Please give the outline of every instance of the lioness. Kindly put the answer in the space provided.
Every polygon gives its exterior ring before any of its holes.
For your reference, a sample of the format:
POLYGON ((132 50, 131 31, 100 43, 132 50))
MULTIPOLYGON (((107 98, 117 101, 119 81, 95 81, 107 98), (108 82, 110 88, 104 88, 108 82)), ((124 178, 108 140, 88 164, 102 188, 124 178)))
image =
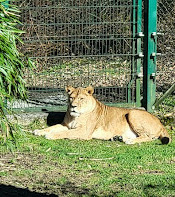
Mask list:
POLYGON ((167 144, 171 141, 170 137, 168 133, 161 123, 156 117, 144 110, 119 108, 107 106, 96 100, 93 96, 94 89, 90 86, 86 88, 74 88, 69 85, 66 89, 68 96, 69 101, 68 103, 68 107, 63 123, 40 130, 35 130, 34 133, 36 135, 44 135, 48 139, 61 139, 65 138, 72 139, 82 139, 87 140, 95 138, 96 139, 108 140, 117 136, 121 136, 123 140, 126 144, 132 144, 149 141, 159 138, 163 144, 167 144))

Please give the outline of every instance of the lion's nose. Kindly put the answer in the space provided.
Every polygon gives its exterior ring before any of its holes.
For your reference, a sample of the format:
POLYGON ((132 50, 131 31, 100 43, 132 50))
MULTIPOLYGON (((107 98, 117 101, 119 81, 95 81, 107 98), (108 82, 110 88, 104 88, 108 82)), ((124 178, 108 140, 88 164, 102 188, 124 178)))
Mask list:
POLYGON ((77 104, 76 103, 72 103, 71 106, 72 108, 76 108, 77 106, 77 104))

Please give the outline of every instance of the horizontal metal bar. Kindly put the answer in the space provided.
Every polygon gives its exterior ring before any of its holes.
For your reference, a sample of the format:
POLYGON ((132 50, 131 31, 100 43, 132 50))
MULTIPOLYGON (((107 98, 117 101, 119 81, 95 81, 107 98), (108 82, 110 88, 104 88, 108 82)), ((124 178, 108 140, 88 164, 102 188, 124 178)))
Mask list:
MULTIPOLYGON (((51 77, 53 76, 57 76, 59 74, 54 72, 49 72, 47 69, 46 71, 38 72, 36 72, 36 73, 32 75, 31 73, 31 75, 36 77, 40 76, 47 75, 51 77)), ((63 73, 66 75, 70 75, 70 72, 66 72, 63 70, 65 70, 64 66, 63 69, 59 63, 57 64, 49 64, 49 66, 60 66, 59 71, 65 72, 63 73)), ((101 74, 107 72, 104 70, 100 70, 102 71, 93 71, 93 73, 97 74, 101 74)), ((126 70, 124 74, 126 76, 130 76, 131 74, 130 68, 127 72, 126 70)), ((118 72, 119 72, 119 74, 123 66, 122 66, 118 68, 114 68, 116 69, 113 71, 118 72)), ((132 73, 133 77, 134 76, 141 77, 141 73, 140 76, 138 76, 138 73, 132 73)), ((87 73, 91 74, 91 70, 90 72, 86 72, 87 75, 87 73)), ((72 69, 76 68, 76 66, 72 68, 72 69)), ((82 68, 79 69, 82 70, 82 68)), ((47 86, 46 90, 48 88, 47 86)), ((28 77, 30 76, 29 74, 28 77)), ((118 64, 117 62, 116 64, 118 64)), ((28 85, 27 87, 29 87, 28 85)), ((87 64, 88 66, 88 63, 87 64)))
POLYGON ((46 107, 30 107, 26 108, 28 107, 24 108, 13 108, 13 111, 16 112, 40 112, 55 111, 60 111, 65 112, 67 110, 67 106, 50 106, 52 107, 48 106, 44 106, 46 107))
POLYGON ((109 106, 118 107, 136 107, 136 103, 103 103, 109 106))
MULTIPOLYGON (((41 92, 39 91, 45 92, 43 91, 48 92, 63 92, 66 91, 62 88, 63 89, 59 88, 52 88, 44 87, 46 88, 42 87, 43 88, 37 87, 27 87, 27 90, 30 92, 41 92)), ((55 75, 57 74, 55 73, 54 73, 55 75)), ((41 74, 40 72, 39 75, 41 74)))
POLYGON ((88 57, 111 57, 126 56, 137 56, 137 54, 112 54, 98 55, 94 55, 91 54, 87 55, 76 55, 78 56, 72 55, 67 56, 69 55, 62 56, 64 55, 56 56, 48 56, 38 57, 40 56, 35 57, 31 57, 29 58, 36 59, 49 59, 64 58, 70 58, 79 57, 83 58, 88 57))
POLYGON ((58 42, 56 43, 63 42, 65 43, 73 41, 76 42, 74 41, 78 42, 83 41, 89 41, 87 42, 94 41, 110 41, 111 39, 111 41, 115 40, 113 41, 122 40, 126 40, 124 41, 129 40, 135 40, 137 39, 129 38, 97 38, 91 39, 93 38, 87 38, 83 39, 82 37, 82 39, 78 38, 71 38, 73 39, 68 39, 52 40, 47 41, 49 40, 41 40, 43 39, 37 40, 23 40, 23 42, 28 43, 40 43, 42 42, 43 45, 44 43, 42 41, 47 42, 45 43, 52 42, 58 42))
POLYGON ((88 8, 86 9, 95 8, 134 8, 139 5, 106 5, 108 6, 100 4, 99 5, 93 6, 94 5, 88 6, 84 5, 84 6, 60 6, 62 5, 54 6, 42 6, 38 7, 30 6, 23 7, 22 6, 20 7, 19 5, 19 9, 36 9, 34 10, 41 9, 73 9, 88 8))
MULTIPOLYGON (((67 107, 66 105, 64 106, 52 106, 38 107, 18 108, 14 108, 12 109, 16 112, 43 112, 60 111, 64 112, 67 111, 67 107)), ((136 107, 136 103, 103 103, 109 106, 118 107, 125 107, 129 108, 136 107)))
MULTIPOLYGON (((61 36, 63 35, 57 36, 59 35, 55 36, 51 36, 43 35, 44 36, 40 35, 39 37, 41 41, 41 39, 46 39, 47 37, 47 40, 54 41, 54 38, 56 42, 57 41, 61 38, 76 38, 81 37, 82 40, 84 36, 85 39, 99 38, 100 40, 100 37, 111 38, 115 39, 117 38, 121 39, 119 38, 126 39, 137 39, 135 38, 131 38, 130 35, 126 34, 125 35, 123 34, 111 34, 105 35, 107 34, 102 34, 98 33, 100 34, 81 34, 71 35, 61 36), (119 36, 121 37, 118 37, 119 36)), ((38 40, 38 37, 37 36, 29 37, 30 36, 26 37, 22 36, 20 38, 24 40, 25 38, 26 40, 31 39, 38 40)))
POLYGON ((32 24, 26 23, 24 23, 20 26, 24 26, 22 27, 27 26, 53 26, 62 25, 60 26, 65 25, 69 25, 67 26, 76 25, 87 25, 85 26, 92 25, 102 25, 111 24, 109 25, 114 24, 123 24, 121 25, 126 24, 138 24, 135 22, 136 23, 130 22, 119 22, 121 21, 117 22, 89 22, 85 21, 81 22, 78 22, 74 23, 76 22, 71 23, 71 22, 66 23, 62 22, 58 23, 43 23, 37 24, 39 23, 33 23, 33 22, 32 20, 32 24))
MULTIPOLYGON (((39 91, 44 92, 65 92, 65 89, 63 88, 57 88, 41 87, 27 87, 27 91, 28 89, 29 93, 32 92, 41 92, 39 91)), ((98 91, 102 89, 114 89, 127 88, 127 86, 119 87, 121 86, 111 86, 113 87, 109 86, 104 86, 106 87, 96 87, 94 88, 95 92, 98 91)), ((57 73, 58 72, 53 73, 56 75, 57 73)), ((38 73, 39 75, 42 73, 38 73)))

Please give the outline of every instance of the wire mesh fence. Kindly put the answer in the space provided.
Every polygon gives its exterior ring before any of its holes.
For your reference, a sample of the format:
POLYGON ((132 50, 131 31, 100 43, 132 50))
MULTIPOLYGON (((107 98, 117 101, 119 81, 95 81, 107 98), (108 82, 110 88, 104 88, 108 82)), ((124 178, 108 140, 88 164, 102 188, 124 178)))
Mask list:
POLYGON ((156 79, 157 85, 157 97, 159 98, 162 94, 163 93, 170 88, 173 83, 175 83, 175 36, 174 38, 175 30, 175 2, 172 0, 158 0, 158 30, 161 34, 158 36, 158 40, 157 53, 160 54, 157 58, 157 75, 156 79))
MULTIPOLYGON (((28 108, 44 108, 56 106, 60 109, 65 109, 67 101, 64 89, 66 85, 79 86, 84 86, 91 85, 95 87, 95 95, 99 100, 109 104, 123 103, 126 104, 136 102, 137 94, 137 87, 138 83, 137 79, 140 78, 141 85, 139 87, 142 95, 142 67, 143 63, 141 59, 138 62, 138 47, 143 51, 143 46, 138 46, 138 19, 143 17, 138 15, 140 7, 139 2, 144 3, 138 0, 119 0, 115 1, 111 0, 77 0, 73 1, 67 0, 36 0, 26 0, 24 1, 20 0, 16 2, 21 11, 21 28, 27 32, 21 36, 25 44, 18 46, 24 55, 30 56, 36 63, 36 69, 32 72, 26 70, 24 76, 29 93, 28 103, 22 102, 14 102, 13 108, 27 109, 28 108)), ((157 37, 158 41, 157 54, 162 56, 157 56, 157 72, 156 76, 157 86, 157 98, 174 83, 175 77, 174 70, 175 66, 174 45, 174 33, 175 3, 171 0, 158 0, 158 32, 165 33, 157 37)), ((144 6, 142 11, 144 14, 144 6)), ((143 31, 143 27, 139 30, 143 31)))
MULTIPOLYGON (((65 107, 66 101, 64 90, 65 85, 82 86, 92 85, 96 87, 95 92, 97 98, 104 102, 111 103, 127 103, 128 93, 128 85, 132 76, 136 75, 132 71, 134 67, 132 62, 136 55, 136 50, 132 48, 136 40, 134 36, 133 27, 137 22, 133 16, 133 14, 137 7, 136 2, 131 0, 122 0, 118 1, 104 0, 99 1, 95 0, 88 0, 84 1, 80 0, 73 1, 67 0, 36 0, 27 0, 25 1, 18 1, 17 4, 21 11, 21 20, 22 24, 21 28, 27 32, 22 37, 24 44, 19 47, 23 54, 31 57, 36 63, 37 67, 33 73, 26 71, 24 76, 29 92, 29 103, 33 103, 28 107, 35 106, 50 106, 55 105, 65 107)), ((135 82, 133 81, 130 87, 130 93, 131 103, 135 102, 135 82)))

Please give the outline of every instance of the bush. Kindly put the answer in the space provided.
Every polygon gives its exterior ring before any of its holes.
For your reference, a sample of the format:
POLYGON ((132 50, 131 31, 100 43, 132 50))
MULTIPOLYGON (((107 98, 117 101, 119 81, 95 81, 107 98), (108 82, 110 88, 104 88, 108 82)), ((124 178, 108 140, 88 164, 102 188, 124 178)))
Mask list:
POLYGON ((32 65, 31 61, 23 58, 22 55, 18 51, 16 44, 17 41, 20 42, 19 35, 24 32, 17 30, 16 25, 20 23, 18 19, 19 15, 19 12, 16 6, 8 4, 8 8, 5 0, 0 0, 0 131, 0 136, 1 142, 5 141, 7 137, 13 136, 13 131, 19 129, 15 125, 10 123, 6 116, 7 113, 12 115, 12 110, 7 107, 6 101, 11 102, 15 98, 25 99, 26 97, 25 81, 23 79, 23 70, 27 65, 31 67, 32 65))

